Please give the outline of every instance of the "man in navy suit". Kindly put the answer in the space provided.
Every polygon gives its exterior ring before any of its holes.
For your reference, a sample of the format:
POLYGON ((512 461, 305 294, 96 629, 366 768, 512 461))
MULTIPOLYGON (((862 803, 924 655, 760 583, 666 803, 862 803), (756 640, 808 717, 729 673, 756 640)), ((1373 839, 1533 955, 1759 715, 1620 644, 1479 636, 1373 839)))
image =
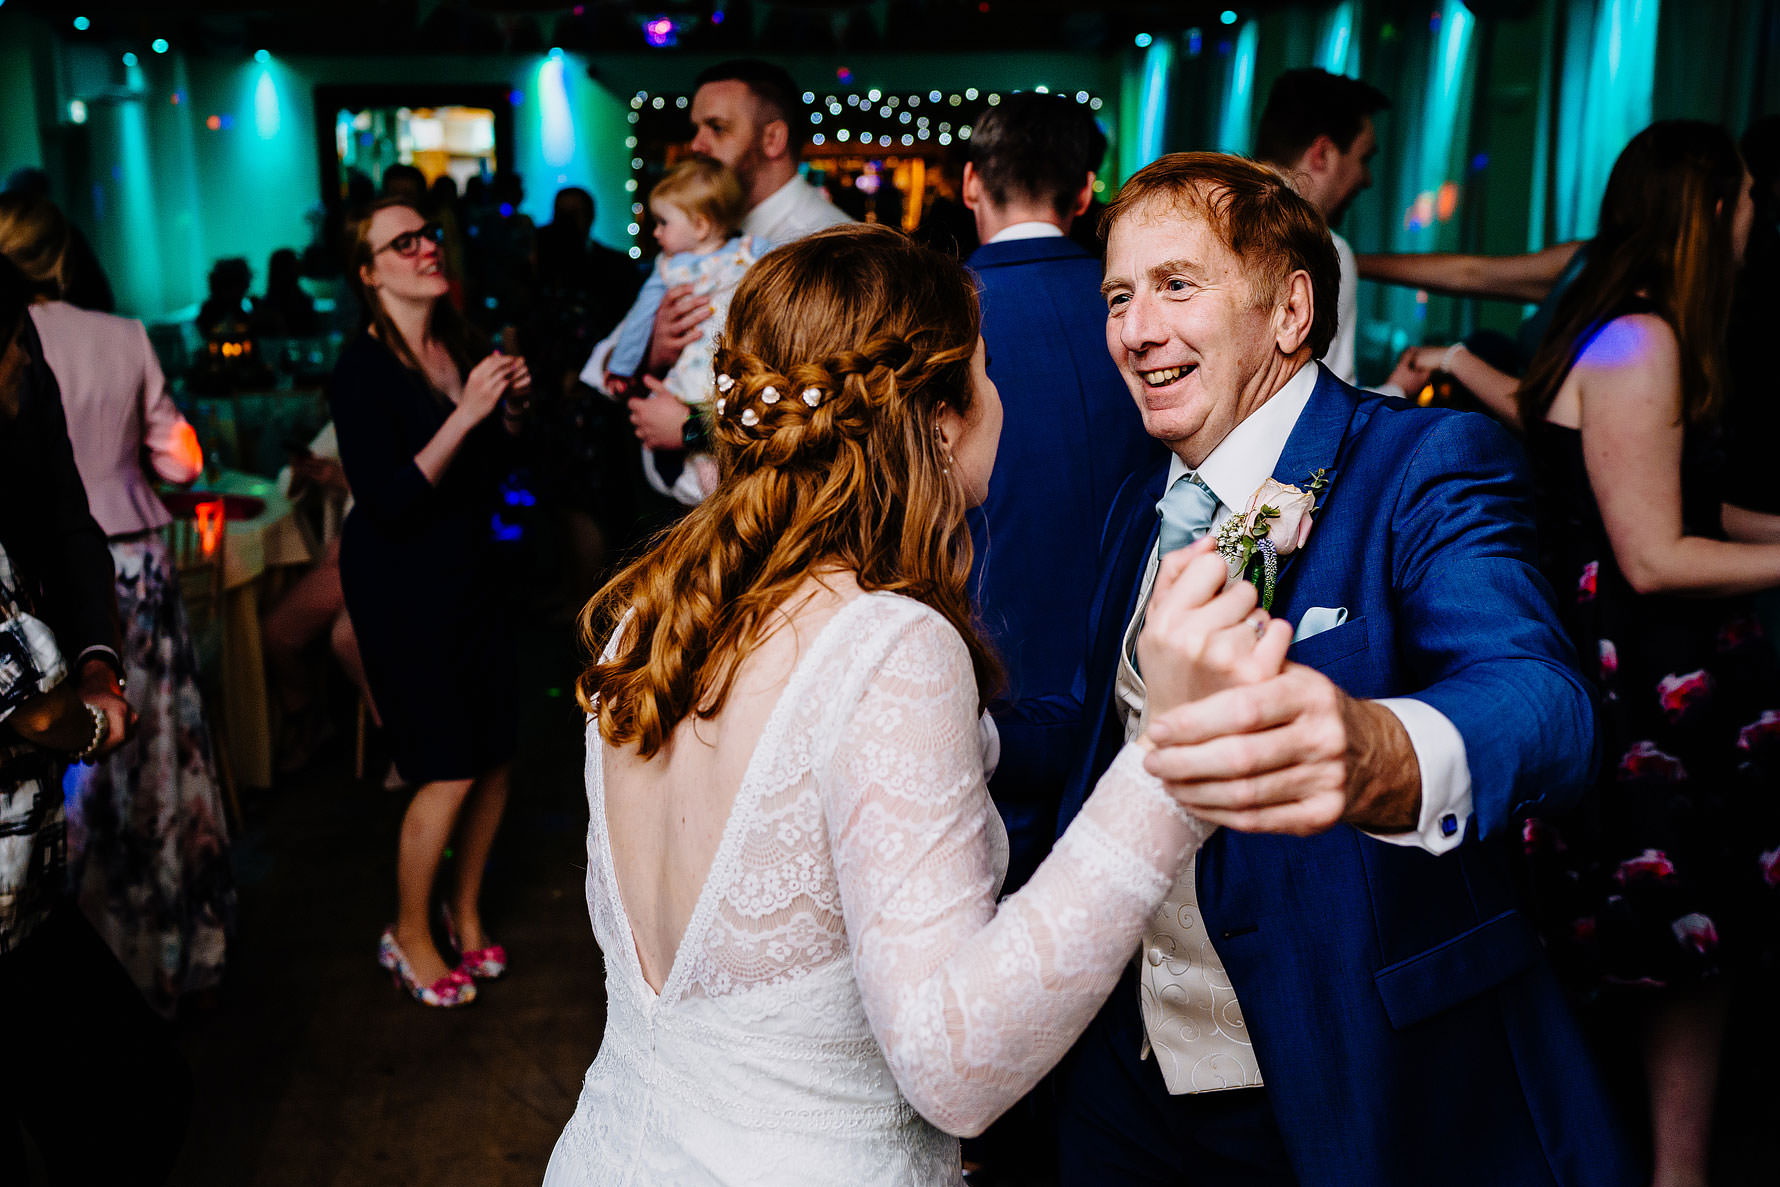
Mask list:
POLYGON ((1596 758, 1592 706, 1534 564, 1530 494, 1514 443, 1489 420, 1359 393, 1316 363, 1334 334, 1338 265, 1324 220, 1272 171, 1234 157, 1199 152, 1166 156, 1129 179, 1109 213, 1105 339, 1149 430, 1173 455, 1127 482, 1108 519, 1086 682, 1084 751, 1059 815, 1067 823, 1117 749, 1130 738, 1155 748, 1147 763, 1189 811, 1224 826, 1186 867, 1143 939, 1138 961, 1059 1072, 1061 1173, 1063 1183, 1615 1185, 1638 1182, 1579 1036, 1493 846, 1522 816, 1571 804, 1590 780, 1596 758), (1163 552, 1172 549, 1204 600, 1172 643, 1198 663, 1208 695, 1151 723, 1131 645, 1163 552), (1270 619, 1208 546, 1269 477, 1321 496, 1308 536, 1281 540, 1270 619), (1283 667, 1244 674, 1264 632, 1292 630, 1295 641, 1283 667))
POLYGON ((1003 734, 1002 760, 989 787, 1010 834, 1009 892, 1021 885, 1050 849, 1065 766, 1052 756, 1058 723, 1074 726, 1072 683, 1086 656, 1085 622, 1098 579, 1099 534, 1114 495, 1129 474, 1162 454, 1149 437, 1104 346, 1100 263, 1067 237, 1074 219, 1088 207, 1106 142, 1087 106, 1063 96, 1018 92, 988 110, 974 127, 961 192, 976 221, 981 246, 966 262, 978 275, 989 374, 1003 394, 1005 419, 987 499, 969 518, 975 549, 973 587, 980 612, 1009 670, 1008 692, 991 709, 1003 734))

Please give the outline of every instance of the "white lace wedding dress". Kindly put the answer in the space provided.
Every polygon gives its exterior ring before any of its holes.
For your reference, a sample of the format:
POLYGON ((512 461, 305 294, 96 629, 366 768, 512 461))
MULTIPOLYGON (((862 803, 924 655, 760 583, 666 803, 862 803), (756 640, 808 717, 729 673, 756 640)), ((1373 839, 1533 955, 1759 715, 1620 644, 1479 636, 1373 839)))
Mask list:
POLYGON ((839 609, 802 655, 752 754, 703 889, 659 996, 645 980, 612 868, 603 791, 603 745, 594 722, 587 725, 588 901, 595 936, 606 958, 607 1023, 604 1039, 546 1173, 546 1187, 616 1184, 927 1185, 960 1182, 958 1134, 975 1134, 1031 1088, 1068 1048, 1103 1002, 1184 860, 1211 830, 1180 811, 1127 746, 1030 884, 996 906, 1008 848, 985 786, 974 675, 962 639, 936 611, 897 594, 863 594, 839 609))

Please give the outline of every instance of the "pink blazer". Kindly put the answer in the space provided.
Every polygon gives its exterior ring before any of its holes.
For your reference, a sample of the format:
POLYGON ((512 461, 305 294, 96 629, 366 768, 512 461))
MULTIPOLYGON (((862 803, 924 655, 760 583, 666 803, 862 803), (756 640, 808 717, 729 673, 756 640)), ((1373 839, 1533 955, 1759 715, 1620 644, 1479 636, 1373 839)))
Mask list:
POLYGON ((30 309, 49 366, 59 383, 73 450, 93 515, 107 535, 116 536, 160 527, 172 518, 153 491, 141 461, 145 447, 154 470, 167 481, 184 485, 198 478, 204 462, 196 433, 174 404, 143 324, 135 320, 81 309, 61 301, 35 304, 30 309))

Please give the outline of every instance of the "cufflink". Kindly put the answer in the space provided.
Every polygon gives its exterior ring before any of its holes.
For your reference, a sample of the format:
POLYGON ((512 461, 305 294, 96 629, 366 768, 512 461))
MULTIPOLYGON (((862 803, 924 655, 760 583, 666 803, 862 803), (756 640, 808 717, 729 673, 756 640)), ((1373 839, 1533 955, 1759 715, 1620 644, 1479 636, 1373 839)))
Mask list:
POLYGON ((1451 837, 1457 833, 1459 828, 1459 823, 1456 815, 1448 813, 1440 818, 1439 825, 1442 837, 1451 837))

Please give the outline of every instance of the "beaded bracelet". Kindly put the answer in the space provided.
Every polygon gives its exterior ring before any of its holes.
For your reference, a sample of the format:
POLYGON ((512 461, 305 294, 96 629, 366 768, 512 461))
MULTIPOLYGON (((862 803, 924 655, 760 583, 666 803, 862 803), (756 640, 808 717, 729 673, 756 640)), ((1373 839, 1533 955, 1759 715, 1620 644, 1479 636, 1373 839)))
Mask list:
POLYGON ((108 735, 109 727, 107 716, 103 710, 91 704, 84 704, 92 719, 94 727, 93 733, 87 744, 74 755, 76 761, 87 762, 99 750, 108 735))

